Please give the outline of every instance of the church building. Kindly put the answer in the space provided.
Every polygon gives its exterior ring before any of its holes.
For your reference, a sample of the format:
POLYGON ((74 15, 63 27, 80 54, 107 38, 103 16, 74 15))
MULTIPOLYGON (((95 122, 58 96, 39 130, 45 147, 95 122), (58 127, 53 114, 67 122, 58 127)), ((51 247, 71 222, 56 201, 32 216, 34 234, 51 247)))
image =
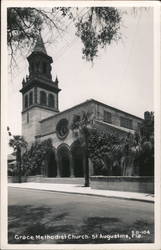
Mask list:
MULTIPOLYGON (((51 138, 53 145, 53 152, 50 157, 49 161, 43 174, 48 177, 84 177, 84 166, 85 162, 84 155, 81 148, 75 143, 75 138, 70 128, 74 115, 81 115, 82 112, 88 112, 93 114, 96 126, 100 129, 108 131, 116 131, 121 134, 125 134, 129 132, 133 133, 137 130, 139 125, 142 121, 142 119, 133 115, 110 106, 93 99, 87 100, 80 104, 63 111, 59 112, 59 93, 60 91, 58 79, 52 80, 51 65, 53 62, 52 58, 48 55, 41 37, 40 35, 32 52, 27 58, 29 65, 29 74, 22 82, 22 87, 20 91, 22 94, 22 135, 28 143, 29 145, 36 140, 42 141, 51 138)), ((90 170, 93 175, 93 170, 91 166, 90 170)))

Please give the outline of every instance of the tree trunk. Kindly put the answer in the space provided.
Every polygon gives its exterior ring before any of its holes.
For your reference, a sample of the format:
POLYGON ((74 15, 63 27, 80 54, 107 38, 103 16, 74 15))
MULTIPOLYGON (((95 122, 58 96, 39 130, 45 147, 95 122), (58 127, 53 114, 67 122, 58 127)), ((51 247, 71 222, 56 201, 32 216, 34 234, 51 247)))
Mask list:
POLYGON ((86 131, 84 131, 84 136, 85 146, 84 150, 85 154, 85 165, 84 169, 85 179, 85 187, 89 187, 90 186, 89 181, 89 168, 88 153, 88 137, 86 131))
POLYGON ((22 180, 21 179, 21 149, 19 148, 17 148, 16 157, 18 172, 18 178, 20 184, 22 180))
POLYGON ((121 162, 122 176, 133 176, 134 174, 134 157, 132 156, 124 157, 126 156, 122 157, 121 162))
POLYGON ((89 187, 89 165, 87 152, 85 152, 85 168, 84 171, 85 169, 84 175, 85 173, 85 187, 89 187))

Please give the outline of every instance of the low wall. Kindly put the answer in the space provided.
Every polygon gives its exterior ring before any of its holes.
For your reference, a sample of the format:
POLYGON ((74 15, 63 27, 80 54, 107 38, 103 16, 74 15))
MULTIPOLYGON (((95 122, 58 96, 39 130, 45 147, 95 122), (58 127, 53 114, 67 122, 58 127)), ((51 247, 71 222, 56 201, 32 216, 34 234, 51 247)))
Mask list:
POLYGON ((35 175, 37 176, 27 176, 27 182, 41 182, 42 178, 44 177, 40 175, 35 175))
POLYGON ((135 192, 146 193, 154 193, 154 177, 126 176, 91 176, 90 178, 91 188, 96 189, 112 190, 121 191, 135 192))
MULTIPOLYGON (((41 175, 37 175, 35 176, 29 176, 25 177, 27 176, 22 176, 21 178, 21 182, 41 182, 41 181, 43 177, 41 175)), ((18 183, 19 182, 19 178, 16 176, 8 176, 8 183, 18 183)))
MULTIPOLYGON (((32 176, 22 177, 22 182, 27 182, 44 183, 51 183, 68 184, 78 184, 83 185, 84 183, 84 177, 80 178, 76 177, 63 177, 65 178, 59 177, 46 177, 39 175, 35 175, 37 176, 32 176)), ((9 176, 8 179, 8 183, 18 183, 19 180, 18 177, 13 177, 9 176)))

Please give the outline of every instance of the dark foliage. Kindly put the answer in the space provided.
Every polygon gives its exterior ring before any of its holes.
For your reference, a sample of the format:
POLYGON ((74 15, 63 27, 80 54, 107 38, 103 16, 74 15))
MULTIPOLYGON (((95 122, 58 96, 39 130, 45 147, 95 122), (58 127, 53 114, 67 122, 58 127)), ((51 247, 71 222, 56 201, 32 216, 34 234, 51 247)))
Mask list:
POLYGON ((98 51, 99 47, 103 49, 106 45, 110 45, 113 40, 118 40, 120 37, 119 31, 120 27, 121 15, 117 8, 110 7, 93 7, 89 8, 88 14, 85 18, 80 18, 76 23, 77 33, 76 33, 81 39, 83 43, 84 47, 82 51, 84 57, 89 61, 93 61, 94 58, 98 55, 98 51))
POLYGON ((94 175, 118 175, 125 176, 129 175, 154 176, 154 114, 149 112, 145 112, 145 118, 140 126, 139 131, 134 134, 128 133, 127 135, 121 136, 117 133, 111 133, 99 131, 98 129, 94 128, 94 118, 92 114, 90 115, 84 112, 84 118, 80 115, 75 115, 73 118, 73 122, 71 128, 76 134, 76 139, 79 140, 82 146, 85 145, 85 147, 88 152, 88 158, 90 158, 93 164, 94 168, 94 175))
POLYGON ((29 149, 23 154, 22 159, 22 168, 26 170, 25 171, 26 175, 30 175, 41 174, 42 169, 44 166, 45 162, 50 154, 53 148, 51 139, 48 139, 41 142, 35 142, 32 144, 30 149, 29 149))
MULTIPOLYGON (((16 155, 16 164, 12 167, 11 165, 10 168, 9 166, 8 173, 14 176, 20 176, 24 174, 24 172, 22 166, 22 157, 21 159, 22 150, 26 150, 27 148, 27 143, 23 137, 18 135, 15 135, 11 138, 10 138, 9 142, 9 146, 12 147, 16 155)), ((11 137, 11 132, 8 132, 10 137, 11 137)), ((9 131, 8 127, 7 130, 9 131)))
POLYGON ((64 23, 66 23, 68 19, 75 25, 76 29, 76 34, 81 40, 84 46, 82 52, 85 59, 92 62, 97 55, 99 48, 103 48, 107 45, 110 45, 113 40, 118 40, 120 37, 119 30, 120 28, 121 14, 116 8, 110 7, 88 7, 84 9, 86 10, 85 14, 78 15, 79 8, 61 7, 51 8, 53 9, 45 8, 11 8, 13 7, 7 9, 7 40, 10 53, 12 59, 14 59, 15 54, 20 50, 27 49, 27 50, 32 48, 38 36, 41 29, 47 29, 51 34, 55 35, 55 29, 61 38, 66 28, 62 26, 62 21, 64 18, 64 23))

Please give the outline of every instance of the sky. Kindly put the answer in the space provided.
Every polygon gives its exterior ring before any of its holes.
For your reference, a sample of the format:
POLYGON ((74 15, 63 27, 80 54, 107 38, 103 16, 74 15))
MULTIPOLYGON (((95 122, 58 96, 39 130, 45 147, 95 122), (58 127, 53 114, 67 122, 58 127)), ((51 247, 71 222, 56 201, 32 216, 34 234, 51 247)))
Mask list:
MULTIPOLYGON (((82 59, 82 44, 79 38, 75 36, 72 25, 68 25, 67 33, 59 38, 56 33, 57 42, 50 44, 46 43, 49 34, 46 34, 44 29, 41 33, 49 56, 53 58, 52 70, 53 80, 57 74, 59 82, 59 86, 62 90, 59 94, 59 110, 62 111, 78 104, 92 98, 114 107, 143 118, 144 111, 154 111, 153 102, 153 87, 154 83, 153 78, 153 12, 152 7, 142 11, 138 11, 136 15, 129 8, 126 14, 124 14, 121 29, 122 38, 118 42, 114 42, 105 49, 100 50, 99 56, 95 59, 93 64, 82 59)), ((16 57, 18 68, 14 68, 13 74, 8 73, 8 125, 13 134, 21 134, 21 123, 22 97, 20 91, 22 84, 22 80, 28 73, 28 64, 25 55, 16 57)))

